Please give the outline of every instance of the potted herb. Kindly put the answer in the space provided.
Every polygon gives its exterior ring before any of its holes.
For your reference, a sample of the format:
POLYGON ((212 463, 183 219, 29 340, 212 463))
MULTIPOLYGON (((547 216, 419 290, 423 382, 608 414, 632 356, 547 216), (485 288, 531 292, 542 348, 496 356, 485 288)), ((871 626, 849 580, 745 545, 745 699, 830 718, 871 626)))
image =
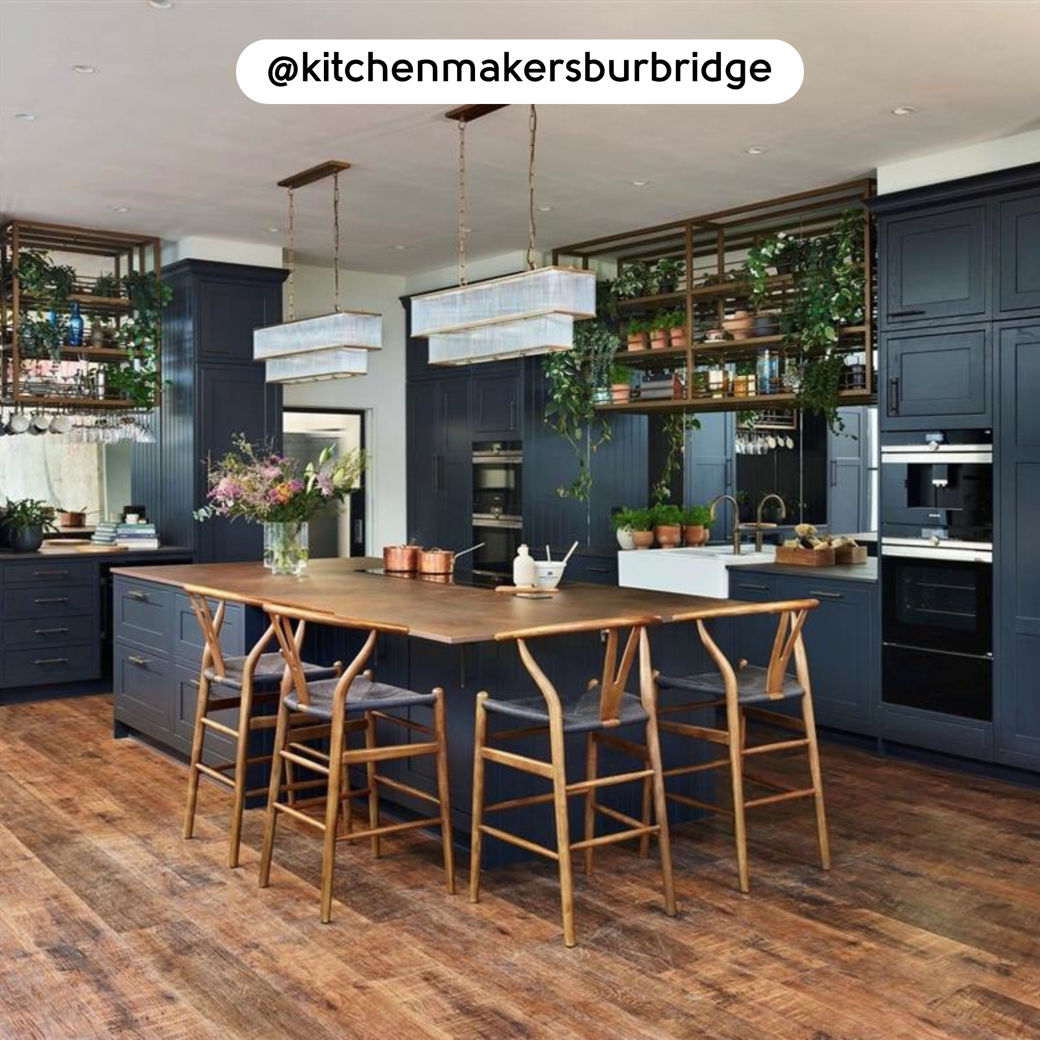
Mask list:
POLYGON ((685 261, 669 258, 662 258, 653 265, 650 279, 651 283, 650 288, 654 294, 667 294, 675 292, 680 281, 685 275, 685 261))
POLYGON ((752 503, 750 493, 745 490, 737 490, 734 496, 736 500, 738 508, 738 518, 740 522, 750 522, 752 519, 752 503))
POLYGON ((678 545, 682 535, 682 512, 677 505, 658 503, 652 507, 651 512, 654 536, 658 544, 663 548, 670 548, 678 545))
POLYGON ((654 350, 667 348, 669 341, 669 332, 672 323, 670 313, 662 312, 655 315, 650 324, 649 338, 650 342, 650 349, 654 350))
POLYGON ((683 509, 681 518, 684 544, 689 547, 703 545, 710 537, 710 508, 703 505, 690 505, 683 509))
POLYGON ((687 338, 686 317, 684 309, 676 308, 669 311, 665 316, 670 345, 674 348, 684 348, 688 345, 687 338))
POLYGON ((650 548, 654 543, 653 516, 651 510, 645 508, 629 510, 628 522, 632 540, 637 550, 645 550, 650 548))
POLYGON ((53 508, 40 500, 30 499, 10 500, 6 505, 0 508, 0 530, 8 547, 15 552, 33 552, 40 548, 45 534, 55 530, 53 519, 54 513, 53 508))
POLYGON ((651 280, 651 272, 647 263, 643 261, 633 261, 622 266, 613 284, 613 294, 618 299, 628 299, 637 298, 648 294, 651 280))
POLYGON ((631 398, 631 388, 632 374, 631 370, 624 366, 614 364, 611 369, 610 378, 611 399, 614 404, 621 404, 628 403, 631 398))
POLYGON ((630 320, 627 324, 627 346, 629 351, 638 351, 647 349, 649 345, 648 341, 649 329, 650 324, 647 320, 635 318, 630 320))
POLYGON ((635 543, 633 534, 640 524, 645 524, 649 526, 644 516, 645 510, 635 510, 624 507, 614 512, 611 517, 611 525, 616 535, 619 546, 622 550, 631 550, 635 548, 635 543))

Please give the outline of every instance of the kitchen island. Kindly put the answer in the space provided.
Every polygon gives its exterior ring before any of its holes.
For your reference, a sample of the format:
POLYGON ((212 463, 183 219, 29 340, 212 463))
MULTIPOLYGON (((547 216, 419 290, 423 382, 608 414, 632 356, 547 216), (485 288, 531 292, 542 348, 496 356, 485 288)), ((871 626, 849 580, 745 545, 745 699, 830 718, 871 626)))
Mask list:
MULTIPOLYGON (((496 632, 569 622, 605 620, 620 616, 650 616, 663 622, 650 632, 654 666, 673 673, 706 670, 709 663, 692 624, 670 624, 677 614, 698 610, 715 625, 737 624, 748 603, 639 590, 565 583, 556 595, 542 599, 521 599, 483 588, 380 574, 381 560, 358 558, 314 561, 303 578, 273 576, 259 563, 245 563, 116 569, 114 612, 117 620, 114 654, 116 736, 137 732, 183 755, 189 751, 202 641, 182 587, 196 584, 242 601, 230 607, 221 640, 228 655, 247 653, 267 627, 261 604, 274 602, 321 612, 379 620, 408 626, 408 637, 381 637, 372 661, 379 680, 420 691, 442 686, 446 692, 453 821, 457 840, 465 846, 469 836, 475 694, 482 690, 504 699, 537 693, 513 645, 494 642, 496 632)), ((564 698, 575 698, 602 669, 602 646, 597 636, 585 634, 532 643, 533 652, 564 698)), ((311 625, 304 654, 311 661, 350 660, 366 634, 311 625)), ((489 801, 541 792, 541 780, 493 769, 486 780, 489 801)), ((432 792, 435 781, 431 759, 386 765, 387 776, 395 766, 402 781, 432 792)), ((551 814, 543 805, 517 810, 517 823, 535 840, 545 840, 551 831, 551 814)), ((706 773, 677 779, 671 789, 704 800, 713 782, 706 773)), ((487 847, 487 865, 512 861, 523 853, 492 840, 487 847)), ((614 788, 615 807, 638 815, 639 789, 614 788)), ((664 754, 675 762, 692 760, 690 742, 662 740, 664 754)), ((585 762, 581 736, 568 742, 568 764, 576 779, 585 762)), ((231 746, 207 741, 211 765, 230 760, 231 746)), ((390 810, 405 813, 418 808, 396 793, 390 810)), ((517 750, 546 755, 537 737, 517 750)), ((607 760, 604 770, 631 768, 631 762, 607 760)), ((251 755, 266 752, 263 733, 251 755)), ((693 814, 676 806, 675 821, 693 814)), ((574 804, 575 827, 581 806, 574 804)))

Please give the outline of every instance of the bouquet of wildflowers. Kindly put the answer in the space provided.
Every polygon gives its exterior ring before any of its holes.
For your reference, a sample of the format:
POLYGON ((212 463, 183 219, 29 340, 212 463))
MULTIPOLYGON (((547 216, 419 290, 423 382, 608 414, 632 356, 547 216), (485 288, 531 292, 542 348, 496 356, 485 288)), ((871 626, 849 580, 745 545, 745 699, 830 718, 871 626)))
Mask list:
POLYGON ((192 515, 200 521, 217 516, 263 523, 305 523, 321 510, 334 508, 348 497, 365 467, 368 458, 362 450, 354 450, 337 457, 332 444, 322 450, 316 463, 310 462, 301 469, 296 460, 255 447, 241 434, 234 439, 235 449, 209 468, 207 504, 192 515))

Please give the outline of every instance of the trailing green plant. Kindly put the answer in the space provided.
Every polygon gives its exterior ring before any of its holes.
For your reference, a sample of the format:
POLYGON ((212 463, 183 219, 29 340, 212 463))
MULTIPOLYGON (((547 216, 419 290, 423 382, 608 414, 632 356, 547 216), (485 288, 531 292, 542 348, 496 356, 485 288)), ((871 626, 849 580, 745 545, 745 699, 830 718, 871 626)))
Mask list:
MULTIPOLYGON (((665 457, 660 475, 651 488, 651 497, 653 502, 662 503, 671 497, 671 484, 675 475, 681 470, 687 424, 685 413, 673 413, 664 418, 661 429, 667 446, 665 457)), ((696 429, 700 426, 699 422, 695 417, 692 421, 696 429)))
POLYGON ((798 391, 799 405, 806 411, 819 413, 825 419, 831 432, 839 432, 845 427, 838 410, 840 399, 839 393, 845 366, 843 355, 835 353, 830 355, 807 359, 801 368, 801 383, 798 391))
POLYGON ((619 530, 646 531, 652 529, 652 515, 650 510, 645 508, 639 509, 630 509, 626 507, 619 510, 612 514, 610 519, 612 528, 615 532, 619 530))
POLYGON ((0 528, 16 532, 37 528, 46 533, 55 531, 54 518, 54 508, 43 501, 29 498, 18 500, 12 500, 0 507, 0 528))
POLYGON ((709 526, 711 518, 710 509, 707 505, 690 504, 682 509, 682 524, 685 526, 709 526))
POLYGON ((123 277, 123 283, 134 310, 133 316, 122 322, 117 333, 117 342, 128 354, 127 362, 118 366, 109 366, 106 377, 106 389, 131 402, 134 408, 145 409, 152 407, 155 403, 159 387, 159 359, 161 354, 162 312, 172 299, 172 289, 150 273, 132 272, 123 277))
POLYGON ((66 343, 69 329, 68 318, 64 313, 52 312, 46 316, 27 311, 19 314, 18 333, 19 350, 21 358, 30 359, 48 359, 56 363, 61 360, 62 347, 66 343))
POLYGON ((653 527, 664 526, 679 526, 682 522, 682 510, 678 505, 658 502, 650 507, 652 522, 653 527))
POLYGON ((616 278, 612 284, 612 292, 616 299, 629 299, 649 295, 654 276, 650 267, 646 262, 637 260, 622 265, 616 278))
POLYGON ((75 290, 76 272, 72 266, 55 264, 49 258, 45 252, 37 250, 20 250, 17 264, 13 271, 19 282, 20 293, 30 296, 41 309, 59 309, 65 306, 69 296, 75 290))

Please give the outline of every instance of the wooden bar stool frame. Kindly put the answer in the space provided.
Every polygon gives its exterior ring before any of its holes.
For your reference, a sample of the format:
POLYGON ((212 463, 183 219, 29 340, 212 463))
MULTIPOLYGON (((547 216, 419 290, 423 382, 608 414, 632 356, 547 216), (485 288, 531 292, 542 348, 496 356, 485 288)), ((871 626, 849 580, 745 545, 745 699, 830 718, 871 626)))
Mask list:
POLYGON ((750 883, 745 810, 810 797, 814 801, 821 869, 830 870, 831 861, 809 671, 802 630, 809 612, 820 604, 814 599, 749 605, 740 615, 779 614, 777 627, 766 672, 765 695, 770 700, 792 699, 780 693, 792 657, 795 664, 795 675, 802 692, 800 696, 802 717, 798 718, 740 702, 738 672, 748 665, 743 659, 735 669, 707 630, 704 620, 696 614, 676 614, 674 622, 696 620, 699 637, 720 672, 726 692, 720 697, 657 708, 659 717, 719 708, 725 709, 726 729, 704 726, 659 718, 660 731, 727 747, 727 757, 664 770, 665 778, 729 767, 731 776, 732 808, 668 791, 665 798, 696 808, 733 817, 740 892, 749 893, 750 883), (788 788, 745 768, 748 757, 803 749, 807 755, 811 781, 810 787, 788 788), (800 734, 795 738, 748 746, 746 738, 746 726, 748 717, 800 734), (775 793, 749 799, 744 796, 745 780, 772 789, 775 793))
POLYGON ((289 739, 292 714, 283 695, 280 702, 260 864, 259 887, 269 887, 277 816, 284 813, 322 832, 321 922, 326 925, 331 919, 336 843, 370 838, 374 856, 379 857, 381 836, 434 825, 441 826, 447 894, 455 893, 444 691, 439 686, 432 691, 433 726, 428 726, 378 710, 365 710, 361 719, 348 720, 348 693, 359 675, 371 680, 372 673, 363 669, 373 651, 379 634, 408 635, 409 629, 399 625, 321 614, 273 604, 265 604, 301 707, 311 702, 291 621, 309 622, 368 632, 364 645, 337 681, 334 692, 328 756, 315 754, 313 749, 289 739), (295 805, 279 802, 283 763, 320 774, 325 779, 326 791, 323 819, 316 818, 295 805), (377 774, 378 762, 434 755, 436 762, 438 797, 395 779, 377 774), (382 785, 439 807, 436 815, 395 823, 380 825, 378 793, 382 785), (377 722, 383 720, 429 737, 425 742, 376 746, 377 722), (348 819, 350 815, 349 800, 361 797, 368 799, 369 827, 359 831, 348 827, 343 835, 337 833, 341 804, 345 803, 348 819), (354 764, 366 766, 367 787, 351 790, 343 778, 354 764), (348 748, 349 732, 364 731, 365 747, 358 749, 348 748))
MULTIPOLYGON (((228 862, 231 869, 239 867, 243 816, 246 798, 267 794, 267 787, 251 789, 246 788, 248 766, 270 763, 269 755, 248 756, 251 733, 276 727, 276 715, 254 715, 254 708, 279 699, 290 687, 291 677, 287 666, 278 692, 255 692, 254 687, 255 670, 275 634, 271 624, 246 657, 238 693, 220 698, 210 698, 211 681, 206 674, 211 668, 217 677, 224 677, 226 670, 220 637, 229 598, 226 593, 200 586, 185 586, 184 590, 200 627, 204 643, 199 676, 191 755, 189 762, 189 781, 183 831, 184 840, 193 838, 200 780, 203 775, 232 791, 228 862), (220 732, 235 742, 235 757, 232 762, 210 767, 202 759, 207 731, 220 732), (239 716, 236 728, 209 717, 211 712, 238 708, 239 716), (211 610, 209 600, 217 601, 216 611, 211 610)), ((311 719, 298 715, 293 721, 305 727, 294 731, 297 740, 315 739, 327 735, 328 727, 316 727, 311 719)), ((313 780, 298 783, 289 775, 285 788, 295 803, 298 792, 318 786, 313 780)), ((293 636, 297 646, 302 645, 306 625, 302 620, 293 636)), ((338 675, 343 668, 339 661, 332 666, 338 675)))
POLYGON ((571 854, 582 850, 586 874, 592 872, 594 848, 638 838, 641 855, 646 856, 650 837, 657 834, 660 851, 666 914, 674 917, 677 911, 654 697, 654 685, 647 626, 659 623, 657 617, 630 617, 583 623, 571 623, 496 634, 496 642, 516 642, 522 662, 544 699, 549 718, 548 724, 488 733, 487 691, 478 692, 476 707, 470 885, 470 900, 479 903, 483 836, 487 834, 558 863, 564 940, 567 947, 576 945, 571 854), (588 732, 586 750, 587 778, 570 784, 566 778, 564 712, 557 689, 534 660, 527 641, 557 635, 606 631, 606 641, 602 679, 589 681, 589 691, 601 683, 600 718, 607 729, 618 727, 621 698, 638 649, 641 703, 646 714, 646 746, 614 737, 599 729, 588 732), (553 802, 557 843, 555 850, 483 822, 486 814, 548 802, 553 802), (487 761, 542 777, 552 783, 552 792, 484 805, 485 768, 487 761), (642 821, 596 802, 598 788, 641 780, 652 795, 658 823, 652 824, 649 817, 650 799, 644 792, 642 821), (620 774, 597 775, 599 743, 607 743, 647 761, 645 768, 620 774), (548 762, 489 745, 489 740, 502 741, 549 733, 551 758, 548 762), (570 841, 568 798, 584 796, 584 835, 581 841, 570 841), (594 832, 597 812, 627 825, 626 830, 597 837, 594 832), (623 627, 631 630, 618 664, 619 632, 623 627))

